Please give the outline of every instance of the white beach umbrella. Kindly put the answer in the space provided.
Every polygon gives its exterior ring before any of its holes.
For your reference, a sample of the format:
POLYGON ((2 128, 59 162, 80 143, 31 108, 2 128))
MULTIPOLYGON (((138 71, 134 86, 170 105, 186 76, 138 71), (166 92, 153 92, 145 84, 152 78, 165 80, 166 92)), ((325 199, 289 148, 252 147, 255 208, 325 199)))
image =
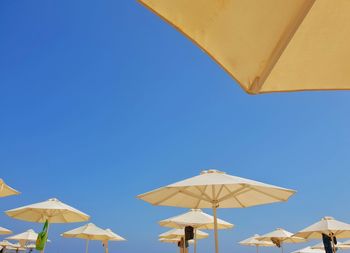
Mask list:
POLYGON ((287 201, 296 191, 251 180, 229 175, 223 172, 215 170, 202 171, 200 175, 175 183, 166 186, 140 195, 137 197, 154 205, 193 208, 212 208, 214 217, 215 251, 218 253, 218 239, 217 208, 244 208, 253 206, 287 201))
MULTIPOLYGON (((159 223, 161 226, 173 228, 183 228, 186 226, 192 226, 194 229, 194 253, 196 253, 197 243, 196 241, 197 229, 214 229, 214 217, 210 215, 205 213, 200 209, 192 209, 185 213, 160 221, 159 223)), ((223 220, 217 218, 218 229, 231 229, 234 225, 223 220)))
POLYGON ((9 216, 13 218, 25 221, 43 223, 47 221, 50 223, 62 223, 81 222, 89 220, 90 218, 88 215, 62 202, 55 198, 48 199, 50 200, 21 207, 6 211, 5 213, 9 216))
POLYGON ((6 184, 3 180, 3 179, 0 178, 0 197, 4 197, 13 195, 17 195, 21 193, 19 192, 6 184))
POLYGON ((5 238, 9 240, 14 240, 19 241, 19 244, 23 247, 28 242, 35 242, 37 240, 38 234, 32 229, 30 229, 22 233, 5 238))
POLYGON ((256 252, 258 253, 259 251, 259 247, 272 247, 276 246, 271 242, 267 241, 260 241, 256 239, 261 236, 257 234, 255 234, 255 235, 251 237, 246 239, 239 242, 240 245, 247 246, 252 246, 256 247, 256 252))
POLYGON ((293 233, 287 231, 281 228, 277 228, 277 229, 273 231, 263 235, 255 239, 262 241, 265 241, 272 242, 277 246, 281 248, 282 252, 283 253, 283 244, 286 243, 298 243, 307 241, 303 238, 294 236, 293 233))

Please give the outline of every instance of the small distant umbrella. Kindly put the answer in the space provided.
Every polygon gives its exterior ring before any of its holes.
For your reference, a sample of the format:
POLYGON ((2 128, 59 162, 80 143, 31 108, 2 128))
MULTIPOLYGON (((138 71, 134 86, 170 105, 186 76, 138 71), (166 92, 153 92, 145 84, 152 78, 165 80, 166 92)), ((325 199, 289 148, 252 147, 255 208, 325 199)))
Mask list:
POLYGON ((4 240, 2 241, 0 241, 0 246, 4 248, 6 248, 10 246, 14 246, 14 244, 9 242, 10 241, 4 240))
POLYGON ((350 238, 350 224, 346 223, 336 220, 332 217, 327 216, 323 218, 319 221, 304 229, 295 234, 295 236, 302 237, 308 239, 321 239, 323 233, 331 238, 333 251, 335 253, 335 249, 334 238, 350 238))
POLYGON ((107 253, 108 251, 108 241, 125 241, 126 239, 113 232, 111 229, 105 229, 105 230, 111 237, 112 238, 108 240, 104 240, 103 243, 104 246, 106 250, 107 253))
POLYGON ((22 246, 23 246, 28 242, 35 242, 37 240, 38 234, 32 229, 30 229, 22 233, 5 238, 9 240, 15 240, 20 242, 18 243, 22 246))
POLYGON ((177 182, 155 190, 139 195, 139 198, 154 205, 193 208, 213 208, 214 223, 215 253, 219 253, 217 214, 217 208, 243 208, 260 205, 287 201, 296 191, 251 180, 226 174, 227 173, 216 170, 208 170, 202 171, 200 175, 177 182))
POLYGON ((291 252, 292 253, 324 253, 324 250, 316 249, 311 248, 313 247, 307 246, 309 247, 302 248, 302 249, 291 252))
MULTIPOLYGON (((97 240, 105 242, 108 242, 108 240, 120 240, 118 235, 114 234, 111 230, 107 231, 103 229, 98 227, 94 224, 90 223, 72 230, 66 232, 62 234, 63 237, 68 238, 74 238, 85 239, 86 241, 86 253, 88 252, 88 245, 90 240, 97 240)), ((108 246, 104 244, 106 253, 108 253, 108 246)), ((123 240, 124 238, 120 239, 123 240)))
POLYGON ((303 238, 294 236, 293 233, 287 231, 281 228, 277 228, 277 229, 269 233, 263 235, 257 238, 258 239, 256 240, 273 242, 276 246, 281 248, 282 252, 283 253, 283 244, 286 243, 298 243, 307 241, 303 238))
POLYGON ((0 233, 1 235, 12 234, 12 231, 8 229, 1 227, 0 228, 0 233))
POLYGON ((16 252, 21 251, 25 251, 26 249, 26 248, 22 246, 18 243, 14 244, 10 246, 6 247, 6 249, 11 250, 15 250, 16 252))
POLYGON ((4 197, 8 196, 21 194, 20 193, 16 190, 7 185, 3 180, 3 179, 0 178, 0 197, 4 197))
POLYGON ((55 198, 52 198, 46 201, 37 203, 6 211, 5 213, 9 216, 13 218, 26 221, 33 222, 43 223, 47 221, 50 223, 62 223, 81 222, 89 220, 90 218, 88 215, 62 202, 55 198))
POLYGON ((239 244, 243 245, 244 246, 252 246, 256 247, 256 252, 258 253, 259 251, 259 247, 271 247, 275 246, 272 242, 266 241, 260 241, 256 239, 261 236, 257 234, 255 234, 255 235, 251 237, 239 242, 239 244))
MULTIPOLYGON (((161 226, 173 228, 182 228, 182 229, 186 226, 192 226, 194 229, 194 253, 196 253, 196 246, 197 244, 196 239, 197 229, 214 229, 214 217, 210 215, 205 213, 200 209, 193 209, 183 214, 179 215, 160 221, 159 223, 161 226)), ((217 225, 218 229, 228 229, 233 227, 234 225, 223 220, 217 218, 217 225)))

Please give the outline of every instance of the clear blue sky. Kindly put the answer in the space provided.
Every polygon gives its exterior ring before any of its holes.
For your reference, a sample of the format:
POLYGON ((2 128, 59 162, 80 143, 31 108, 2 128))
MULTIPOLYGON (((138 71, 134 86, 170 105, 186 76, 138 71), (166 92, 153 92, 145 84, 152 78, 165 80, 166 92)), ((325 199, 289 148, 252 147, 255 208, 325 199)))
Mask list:
MULTIPOLYGON (((255 252, 254 249, 237 246, 236 242, 255 233, 265 233, 279 226, 294 232, 327 215, 350 222, 349 182, 350 148, 350 92, 310 92, 251 96, 244 93, 228 75, 187 39, 133 0, 62 0, 58 1, 42 0, 1 0, 0 5, 0 177, 24 193, 18 196, 1 199, 1 211, 55 197, 91 215, 94 223, 103 227, 109 227, 129 240, 123 243, 110 243, 111 252, 135 253, 140 252, 177 252, 176 246, 157 243, 157 235, 165 230, 158 226, 156 221, 186 211, 180 208, 154 207, 135 198, 137 194, 198 174, 202 169, 215 168, 228 173, 298 190, 298 194, 287 203, 240 209, 219 210, 220 217, 236 224, 236 229, 220 232, 220 252, 255 252)), ((58 234, 83 224, 52 225, 50 233, 51 241, 47 253, 84 252, 84 240, 60 238, 58 234)), ((2 214, 0 218, 0 225, 18 232, 31 228, 40 229, 40 225, 13 220, 2 214)), ((199 242, 200 253, 213 253, 213 235, 210 239, 199 242)), ((91 252, 104 252, 97 241, 91 244, 91 252)), ((286 246, 288 250, 299 248, 303 245, 286 246)), ((280 252, 276 249, 263 249, 263 252, 280 252)))

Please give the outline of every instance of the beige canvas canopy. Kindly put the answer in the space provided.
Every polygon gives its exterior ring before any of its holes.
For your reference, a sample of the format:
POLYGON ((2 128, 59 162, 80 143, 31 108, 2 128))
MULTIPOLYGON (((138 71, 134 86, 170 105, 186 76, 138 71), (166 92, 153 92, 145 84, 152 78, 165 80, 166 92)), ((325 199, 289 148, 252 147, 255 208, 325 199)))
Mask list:
POLYGON ((21 194, 20 193, 16 190, 7 185, 3 180, 3 179, 0 178, 0 197, 4 197, 8 196, 21 194))
POLYGON ((7 247, 6 246, 6 250, 10 250, 21 251, 25 251, 26 249, 26 248, 22 246, 18 243, 16 243, 11 245, 7 247))
POLYGON ((302 230, 295 234, 295 236, 302 237, 308 239, 318 239, 322 238, 322 233, 329 235, 332 234, 336 237, 339 238, 350 238, 350 224, 346 223, 336 220, 332 217, 327 216, 323 218, 319 221, 312 225, 302 230))
POLYGON ((88 247, 90 239, 91 240, 97 240, 102 241, 104 242, 105 252, 108 253, 108 244, 105 243, 109 241, 109 240, 118 241, 126 240, 125 239, 116 234, 112 231, 109 229, 108 231, 96 226, 96 225, 92 223, 89 223, 85 225, 69 231, 63 233, 62 236, 66 238, 74 238, 85 239, 86 241, 86 253, 88 252, 88 247))
MULTIPOLYGON (((183 228, 186 226, 190 226, 194 227, 194 253, 198 252, 197 251, 197 229, 214 229, 214 217, 210 215, 205 213, 200 209, 191 209, 191 210, 183 214, 163 220, 158 223, 162 226, 173 228, 183 228)), ((217 219, 218 229, 228 229, 233 227, 234 225, 220 219, 217 219)))
POLYGON ((291 252, 292 253, 325 253, 325 251, 320 249, 315 249, 309 246, 308 247, 302 248, 302 249, 291 252))
POLYGON ((6 211, 5 213, 9 216, 16 219, 32 222, 37 222, 44 223, 47 219, 51 223, 62 223, 81 222, 89 220, 90 218, 88 215, 62 202, 55 198, 48 199, 50 200, 42 202, 6 211))
POLYGON ((12 234, 12 231, 8 229, 1 227, 0 228, 0 235, 12 234))
POLYGON ((22 233, 5 238, 9 240, 14 240, 19 241, 19 244, 23 247, 28 242, 35 242, 37 240, 38 234, 32 229, 30 229, 22 233))
POLYGON ((348 0, 263 0, 212 0, 203 2, 202 0, 138 0, 144 5, 186 36, 204 51, 230 75, 236 80, 245 91, 252 94, 285 91, 322 90, 333 90, 350 89, 350 77, 349 64, 350 48, 349 44, 350 38, 350 4, 348 0))
POLYGON ((240 245, 247 246, 252 246, 256 247, 256 252, 258 253, 259 251, 259 247, 271 247, 275 246, 272 242, 266 241, 260 241, 256 239, 260 237, 260 235, 256 234, 255 235, 251 237, 246 239, 239 242, 240 245))
MULTIPOLYGON (((166 219, 159 222, 160 225, 165 227, 174 228, 183 228, 186 226, 191 226, 200 229, 214 229, 214 217, 210 215, 205 213, 200 209, 191 209, 191 210, 185 213, 166 219)), ((230 223, 220 219, 217 219, 218 229, 229 229, 234 227, 234 225, 230 223)))
POLYGON ((200 175, 142 194, 137 197, 154 205, 182 207, 189 208, 213 208, 214 224, 215 246, 216 253, 218 253, 218 233, 217 214, 216 212, 217 208, 241 208, 284 201, 287 201, 296 191, 279 187, 252 180, 229 175, 224 172, 213 170, 202 171, 200 175))
POLYGON ((6 248, 10 246, 14 246, 14 244, 9 242, 10 241, 4 240, 2 241, 0 241, 0 246, 4 248, 6 248))
POLYGON ((279 244, 282 251, 282 253, 283 253, 283 244, 286 243, 298 243, 307 241, 303 238, 294 236, 293 233, 292 233, 281 228, 277 228, 277 229, 273 231, 256 238, 258 240, 262 241, 266 241, 273 242, 277 247, 277 244, 279 244))
MULTIPOLYGON (((170 230, 165 232, 159 235, 160 238, 169 239, 178 239, 178 240, 184 237, 184 229, 172 229, 170 230)), ((197 239, 203 239, 208 237, 209 235, 206 233, 200 230, 197 230, 197 239)))

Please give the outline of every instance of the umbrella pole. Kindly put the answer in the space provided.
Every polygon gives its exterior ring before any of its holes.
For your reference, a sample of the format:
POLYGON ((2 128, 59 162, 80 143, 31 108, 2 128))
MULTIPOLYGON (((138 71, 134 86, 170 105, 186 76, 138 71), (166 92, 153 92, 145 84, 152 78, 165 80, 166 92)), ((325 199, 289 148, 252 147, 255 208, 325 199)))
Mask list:
POLYGON ((104 243, 105 247, 105 253, 108 253, 108 241, 107 239, 104 243))
POLYGON ((259 253, 259 246, 257 244, 256 249, 256 253, 259 253))
POLYGON ((196 253, 197 249, 197 230, 195 227, 194 232, 194 253, 196 253))
POLYGON ((86 240, 86 253, 88 253, 89 241, 90 240, 86 240))
POLYGON ((213 203, 213 208, 212 206, 213 210, 214 222, 214 227, 215 243, 215 253, 218 253, 219 252, 218 243, 218 232, 217 215, 217 207, 216 203, 213 203))

